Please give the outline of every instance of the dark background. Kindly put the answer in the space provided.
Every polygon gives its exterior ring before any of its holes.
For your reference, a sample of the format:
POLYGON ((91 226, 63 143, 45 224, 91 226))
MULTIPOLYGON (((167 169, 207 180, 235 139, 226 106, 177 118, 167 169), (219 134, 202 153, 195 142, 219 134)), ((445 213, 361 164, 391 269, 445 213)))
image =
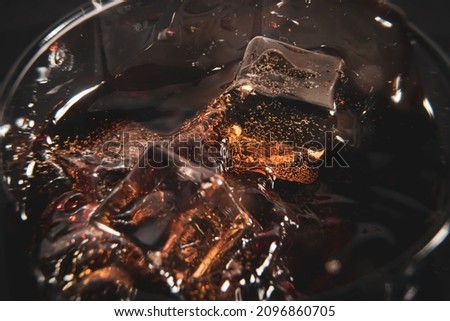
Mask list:
MULTIPOLYGON (((0 0, 0 83, 4 80, 6 74, 21 54, 30 44, 35 39, 50 27, 70 13, 89 1, 82 0, 0 0)), ((450 51, 450 13, 448 9, 450 2, 446 0, 393 0, 389 2, 399 5, 409 18, 413 22, 428 35, 449 55, 450 51)), ((450 241, 434 253, 431 263, 424 273, 423 286, 418 298, 424 300, 450 300, 450 241)), ((5 226, 1 223, 4 219, 0 219, 0 299, 14 299, 18 298, 10 293, 19 293, 20 289, 10 290, 21 284, 7 284, 7 275, 5 271, 3 230, 5 226)), ((0 215, 6 215, 4 207, 0 205, 0 215)))

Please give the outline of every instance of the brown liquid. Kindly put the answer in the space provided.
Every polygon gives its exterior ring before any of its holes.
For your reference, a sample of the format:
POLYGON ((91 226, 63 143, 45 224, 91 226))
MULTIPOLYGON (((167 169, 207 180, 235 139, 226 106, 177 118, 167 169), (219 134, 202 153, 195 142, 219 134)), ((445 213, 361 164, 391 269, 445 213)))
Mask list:
MULTIPOLYGON (((134 66, 125 66, 116 76, 82 99, 56 121, 40 127, 31 151, 22 152, 17 163, 11 153, 6 153, 10 176, 18 175, 16 169, 32 161, 34 170, 25 192, 13 187, 17 195, 27 196, 22 203, 34 225, 33 255, 45 297, 69 299, 128 299, 159 296, 192 299, 295 299, 317 294, 349 284, 385 265, 401 254, 422 236, 437 209, 440 189, 439 141, 436 125, 424 109, 420 81, 408 63, 413 50, 403 32, 403 22, 382 7, 335 1, 322 1, 309 5, 290 1, 279 8, 272 4, 263 8, 261 28, 252 32, 279 39, 286 32, 292 36, 282 41, 344 61, 335 88, 321 82, 317 69, 300 68, 294 54, 285 64, 286 52, 261 58, 256 66, 270 65, 270 59, 276 57, 277 63, 270 68, 250 72, 264 75, 258 81, 240 82, 237 62, 244 54, 243 50, 231 53, 220 72, 212 72, 206 63, 168 67, 165 55, 154 64, 142 65, 137 54, 134 66), (314 19, 301 20, 302 32, 294 32, 297 24, 287 17, 292 9, 327 21, 316 31, 314 19), (311 100, 308 89, 314 90, 319 83, 332 98, 311 100), (351 141, 341 150, 337 147, 341 138, 351 141), (380 26, 382 21, 393 22, 393 29, 380 26), (367 42, 364 36, 374 34, 375 41, 367 42), (347 37, 356 41, 354 46, 346 41, 347 37), (333 134, 327 143, 326 131, 333 134), (366 8, 363 14, 356 14, 362 7, 366 8), (389 20, 375 20, 380 15, 389 20), (297 91, 299 84, 307 89, 297 91)), ((166 38, 141 55, 156 56, 167 46, 166 38)), ((22 139, 17 129, 9 138, 15 146, 22 139)), ((185 12, 213 9, 189 5, 185 12)), ((233 20, 221 19, 229 30, 233 20)), ((57 109, 47 118, 57 120, 57 109)), ((180 51, 191 52, 182 43, 180 51)), ((252 11, 254 6, 242 9, 252 11)))

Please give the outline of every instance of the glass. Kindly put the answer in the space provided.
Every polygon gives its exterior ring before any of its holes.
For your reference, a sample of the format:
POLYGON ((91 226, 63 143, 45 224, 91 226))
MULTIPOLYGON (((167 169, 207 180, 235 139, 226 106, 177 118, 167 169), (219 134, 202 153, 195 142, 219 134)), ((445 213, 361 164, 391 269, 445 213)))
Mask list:
POLYGON ((12 196, 22 241, 31 251, 30 263, 44 299, 134 299, 138 298, 223 299, 381 298, 385 299, 414 298, 416 276, 431 251, 446 238, 449 231, 448 185, 449 127, 449 71, 447 59, 427 39, 391 7, 371 1, 183 1, 139 1, 94 1, 43 37, 9 76, 0 96, 3 113, 1 127, 4 184, 12 196))

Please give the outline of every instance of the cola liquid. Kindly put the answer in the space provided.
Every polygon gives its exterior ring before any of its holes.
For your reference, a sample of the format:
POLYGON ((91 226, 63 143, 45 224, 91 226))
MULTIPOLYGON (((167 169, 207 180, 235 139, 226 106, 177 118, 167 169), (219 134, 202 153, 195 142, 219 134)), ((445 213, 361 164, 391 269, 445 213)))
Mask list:
MULTIPOLYGON (((109 69, 121 69, 61 104, 56 104, 30 132, 25 129, 31 118, 18 117, 3 141, 6 180, 17 199, 18 213, 30 226, 31 265, 45 298, 74 299, 127 299, 146 298, 263 300, 308 298, 353 284, 395 261, 423 237, 435 221, 442 192, 441 137, 419 73, 415 67, 414 49, 405 33, 403 20, 383 6, 325 1, 311 6, 287 1, 260 7, 248 4, 237 18, 226 14, 234 7, 204 7, 188 2, 186 7, 174 9, 181 22, 190 24, 189 30, 172 28, 176 23, 160 30, 153 46, 133 56, 135 66, 116 65, 117 56, 106 57, 109 69), (161 55, 162 49, 196 56, 195 49, 179 33, 195 34, 201 26, 194 23, 200 13, 217 10, 223 14, 219 31, 232 30, 245 45, 226 59, 217 54, 224 46, 216 38, 205 56, 170 66, 161 55), (299 24, 286 13, 293 9, 315 16, 322 14, 340 23, 370 23, 362 34, 375 35, 376 52, 360 34, 347 31, 336 39, 332 21, 321 29, 291 39, 278 35, 299 24), (270 14, 264 23, 238 27, 251 10, 270 14), (349 33, 359 45, 358 49, 344 41, 349 33), (357 6, 369 7, 362 16, 355 13, 357 6)), ((73 67, 68 45, 59 45, 59 73, 68 73, 73 67)), ((114 14, 100 21, 106 34, 114 14)), ((305 30, 314 30, 311 20, 305 18, 305 30)), ((106 36, 103 46, 115 44, 106 36)))

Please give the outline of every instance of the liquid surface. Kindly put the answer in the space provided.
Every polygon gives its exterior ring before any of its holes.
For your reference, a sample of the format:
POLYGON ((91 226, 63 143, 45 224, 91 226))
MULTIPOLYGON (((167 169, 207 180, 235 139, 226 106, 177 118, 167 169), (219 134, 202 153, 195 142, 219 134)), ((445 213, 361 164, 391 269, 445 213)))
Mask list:
POLYGON ((435 122, 423 104, 425 96, 411 59, 414 52, 400 17, 375 1, 228 1, 187 1, 181 6, 158 7, 158 2, 114 11, 99 18, 94 24, 104 30, 101 40, 106 77, 65 100, 52 104, 53 95, 59 96, 61 88, 52 87, 54 79, 81 71, 86 64, 77 65, 78 54, 69 36, 49 49, 48 83, 37 78, 35 101, 25 117, 21 108, 12 109, 5 116, 13 119, 3 140, 6 180, 18 201, 19 215, 33 226, 32 254, 44 297, 66 299, 120 299, 153 298, 251 300, 304 298, 338 288, 360 279, 397 258, 428 230, 440 190, 439 141, 435 122), (135 23, 138 9, 152 14, 137 32, 135 23), (129 47, 116 52, 119 38, 127 36, 134 25, 129 47))

